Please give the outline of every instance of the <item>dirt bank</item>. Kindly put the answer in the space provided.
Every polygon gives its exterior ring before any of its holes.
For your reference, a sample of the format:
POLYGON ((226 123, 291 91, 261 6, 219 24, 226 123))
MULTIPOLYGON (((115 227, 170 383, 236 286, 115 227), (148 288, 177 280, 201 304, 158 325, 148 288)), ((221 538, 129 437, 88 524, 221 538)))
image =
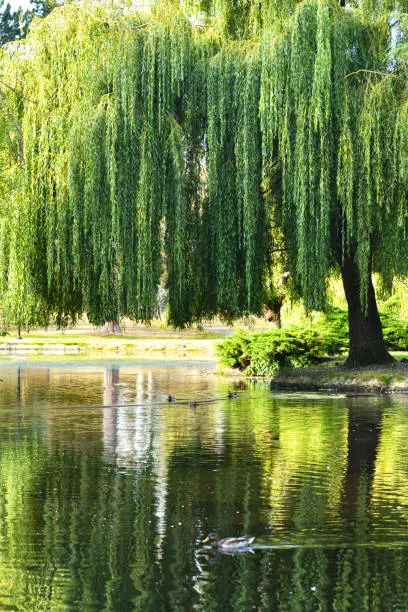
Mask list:
POLYGON ((340 366, 289 369, 277 372, 271 381, 271 388, 278 390, 301 390, 367 393, 408 393, 408 363, 397 363, 390 366, 370 367, 350 370, 340 366))

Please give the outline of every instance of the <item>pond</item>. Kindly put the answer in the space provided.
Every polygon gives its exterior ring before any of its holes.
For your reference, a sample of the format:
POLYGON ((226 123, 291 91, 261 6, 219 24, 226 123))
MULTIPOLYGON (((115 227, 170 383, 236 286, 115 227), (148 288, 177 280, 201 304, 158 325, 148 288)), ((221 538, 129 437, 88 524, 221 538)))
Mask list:
POLYGON ((19 610, 205 611, 210 610, 408 610, 408 396, 338 396, 271 392, 267 384, 223 380, 208 371, 208 364, 112 364, 13 366, 0 368, 0 609, 19 610), (252 551, 231 555, 206 549, 201 540, 212 530, 220 537, 249 534, 257 537, 252 551), (238 398, 228 399, 228 390, 237 390, 238 398), (178 401, 167 403, 169 393, 178 401))

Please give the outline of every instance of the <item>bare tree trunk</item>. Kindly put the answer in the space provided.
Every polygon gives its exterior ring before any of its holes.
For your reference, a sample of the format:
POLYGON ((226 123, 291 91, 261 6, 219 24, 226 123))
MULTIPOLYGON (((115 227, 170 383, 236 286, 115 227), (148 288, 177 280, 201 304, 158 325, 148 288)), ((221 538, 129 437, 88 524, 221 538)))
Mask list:
POLYGON ((115 320, 109 320, 108 322, 107 320, 103 328, 103 331, 108 334, 117 334, 121 332, 119 323, 115 320))
POLYGON ((274 297, 273 301, 264 304, 264 317, 269 323, 273 323, 275 325, 279 328, 281 328, 281 312, 283 301, 284 300, 278 297, 274 297))
POLYGON ((349 330, 350 345, 348 358, 345 365, 349 367, 357 367, 375 364, 391 364, 394 360, 386 349, 383 337, 381 323, 377 307, 374 289, 371 276, 371 270, 369 270, 368 285, 367 312, 362 307, 360 293, 360 284, 358 268, 352 257, 347 257, 342 266, 342 278, 348 306, 349 330))

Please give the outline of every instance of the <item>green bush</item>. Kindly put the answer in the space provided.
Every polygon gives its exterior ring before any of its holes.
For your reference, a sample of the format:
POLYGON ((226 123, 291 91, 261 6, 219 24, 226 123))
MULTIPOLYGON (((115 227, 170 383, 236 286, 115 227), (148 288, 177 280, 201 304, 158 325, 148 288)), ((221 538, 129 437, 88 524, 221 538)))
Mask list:
POLYGON ((244 369, 248 367, 251 361, 250 354, 251 334, 247 334, 242 330, 238 330, 237 333, 232 336, 228 337, 221 343, 216 345, 216 350, 217 354, 220 358, 220 363, 224 366, 230 368, 244 369))
POLYGON ((275 361, 279 367, 288 366, 299 367, 315 363, 324 353, 321 339, 315 332, 298 327, 293 326, 281 329, 277 328, 268 332, 253 334, 251 346, 251 363, 263 360, 270 362, 275 361))
POLYGON ((221 365, 225 367, 236 368, 241 370, 246 369, 247 374, 261 376, 269 376, 282 367, 303 367, 317 362, 325 354, 325 348, 321 338, 315 332, 294 326, 283 329, 275 329, 265 332, 246 333, 242 331, 220 343, 217 347, 217 353, 220 358, 221 365))
MULTIPOLYGON (((324 316, 323 320, 314 326, 314 330, 323 340, 328 355, 336 355, 347 352, 349 347, 348 328, 348 316, 347 311, 336 308, 331 308, 324 316)), ((383 327, 383 336, 387 349, 397 351, 408 350, 408 321, 400 319, 389 309, 380 311, 380 316, 383 327)))
POLYGON ((383 335, 386 345, 389 350, 401 351, 408 350, 408 321, 399 319, 394 316, 388 314, 380 313, 381 320, 383 325, 383 335))
POLYGON ((324 343, 327 355, 338 355, 347 352, 349 347, 348 328, 348 315, 347 311, 333 307, 324 313, 322 321, 314 326, 314 330, 322 339, 324 343))
MULTIPOLYGON (((217 352, 222 366, 244 370, 250 375, 263 376, 270 376, 282 367, 304 367, 316 363, 323 357, 329 355, 338 355, 346 352, 349 346, 348 331, 348 316, 346 311, 336 308, 332 308, 325 314, 320 322, 314 325, 313 330, 295 326, 280 329, 274 328, 266 332, 247 333, 241 330, 218 345, 217 352)), ((389 313, 382 313, 383 332, 386 345, 389 350, 408 350, 408 321, 401 320, 389 313)))

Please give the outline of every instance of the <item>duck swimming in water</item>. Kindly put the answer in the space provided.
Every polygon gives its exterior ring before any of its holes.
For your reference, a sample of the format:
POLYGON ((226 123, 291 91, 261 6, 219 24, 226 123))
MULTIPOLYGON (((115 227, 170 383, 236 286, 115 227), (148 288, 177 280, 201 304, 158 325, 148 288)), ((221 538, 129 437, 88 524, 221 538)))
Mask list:
POLYGON ((228 394, 228 398, 231 399, 236 398, 238 397, 238 393, 237 392, 229 391, 228 394))
POLYGON ((202 543, 209 543, 212 548, 223 549, 239 549, 246 548, 250 547, 256 537, 247 536, 233 537, 224 538, 218 541, 216 534, 212 531, 202 543))

